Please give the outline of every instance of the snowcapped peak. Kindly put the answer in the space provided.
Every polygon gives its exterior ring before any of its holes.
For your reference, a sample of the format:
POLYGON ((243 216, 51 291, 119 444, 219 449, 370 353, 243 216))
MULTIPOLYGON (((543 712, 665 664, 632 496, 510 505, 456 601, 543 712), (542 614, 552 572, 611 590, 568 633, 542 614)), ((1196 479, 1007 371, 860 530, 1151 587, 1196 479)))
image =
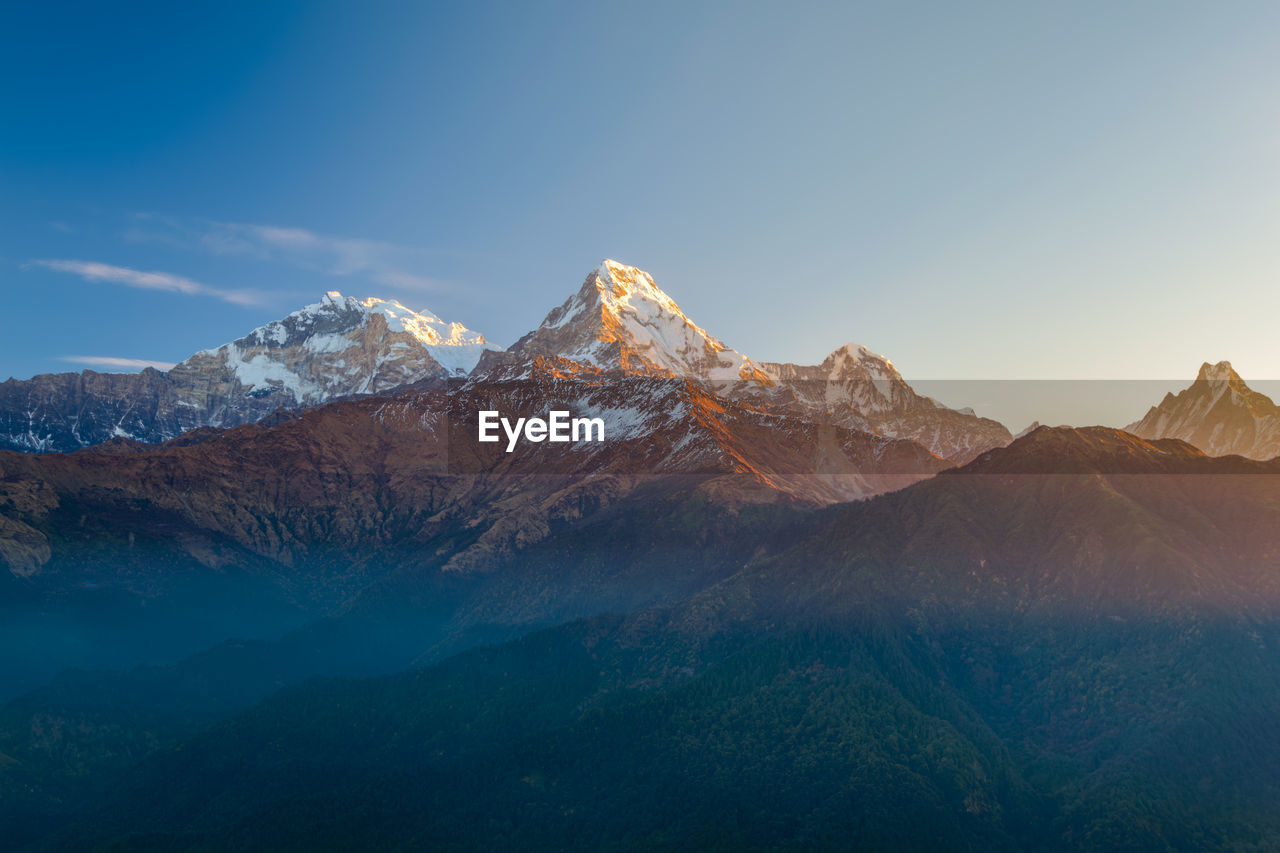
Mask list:
POLYGON ((547 315, 542 324, 511 347, 516 358, 554 355, 608 369, 620 369, 632 373, 693 377, 713 381, 735 381, 757 377, 756 365, 691 321, 671 297, 658 287, 649 272, 606 258, 587 277, 579 291, 547 315))
POLYGON ((605 258, 601 261, 596 270, 596 274, 621 286, 625 286, 639 280, 643 280, 651 287, 655 287, 652 277, 646 272, 636 267, 625 264, 609 258, 605 258))
POLYGON ((605 258, 596 271, 596 280, 591 282, 599 293, 601 303, 607 308, 617 311, 623 310, 638 301, 651 301, 673 315, 687 319, 675 301, 657 286, 650 274, 642 270, 605 258))
POLYGON ((918 441, 940 456, 967 461, 986 449, 1007 443, 1011 436, 1003 426, 967 412, 953 411, 927 397, 917 396, 888 359, 854 342, 837 349, 820 365, 755 362, 698 327, 644 270, 606 258, 590 271, 579 290, 547 314, 541 325, 518 340, 507 352, 484 360, 473 374, 474 379, 526 377, 539 369, 539 363, 574 373, 558 359, 610 373, 690 379, 713 383, 712 392, 732 398, 766 402, 826 423, 918 441))
POLYGON ((270 399, 283 406, 319 403, 336 396, 380 392, 429 378, 463 376, 471 371, 488 345, 484 337, 459 323, 448 323, 429 311, 414 311, 398 301, 373 297, 359 299, 328 290, 319 302, 310 304, 221 347, 200 352, 173 369, 180 375, 206 374, 240 387, 245 397, 270 399))
POLYGON ((359 306, 370 314, 382 314, 390 330, 398 332, 406 332, 425 344, 434 345, 440 344, 454 346, 486 344, 483 335, 470 331, 460 323, 447 323, 429 311, 413 311, 397 301, 370 297, 358 302, 359 306))
POLYGON ((853 359, 858 361, 873 360, 881 362, 887 365, 893 365, 890 359, 871 350, 865 346, 852 342, 848 342, 833 352, 828 358, 833 359, 853 359))
POLYGON ((890 359, 873 351, 862 345, 850 342, 832 352, 824 361, 822 366, 827 370, 833 380, 838 378, 851 369, 859 372, 865 370, 872 378, 885 380, 900 379, 898 372, 890 359))
POLYGON ((460 323, 448 323, 430 311, 410 309, 398 301, 372 297, 361 299, 344 295, 333 289, 325 293, 320 301, 306 306, 280 320, 255 329, 247 338, 256 339, 265 345, 287 346, 300 335, 309 336, 326 333, 344 335, 367 325, 372 316, 380 314, 390 332, 407 334, 426 346, 480 346, 488 343, 483 335, 470 330, 460 323))
POLYGON ((1197 377, 1197 381, 1220 382, 1229 382, 1233 380, 1239 381, 1240 377, 1233 369, 1229 361, 1224 360, 1215 364, 1203 363, 1197 377))

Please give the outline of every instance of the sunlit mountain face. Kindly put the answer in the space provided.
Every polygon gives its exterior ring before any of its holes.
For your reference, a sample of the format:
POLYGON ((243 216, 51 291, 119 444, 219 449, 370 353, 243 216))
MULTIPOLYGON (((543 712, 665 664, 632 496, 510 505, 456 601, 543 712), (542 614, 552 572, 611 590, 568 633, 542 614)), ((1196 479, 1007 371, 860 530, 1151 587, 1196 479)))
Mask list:
POLYGON ((1205 362, 1191 386, 1176 395, 1169 394, 1143 418, 1127 427, 1130 432, 1145 437, 1173 437, 1187 441, 1214 455, 1237 455, 1263 460, 1280 457, 1280 408, 1268 397, 1250 388, 1227 361, 1211 365, 1205 362))
POLYGON ((1127 429, 1035 427, 1014 438, 1002 424, 917 393, 888 358, 848 343, 814 366, 757 361, 695 324, 645 271, 607 259, 535 328, 504 350, 424 310, 334 295, 161 373, 45 375, 3 386, 12 451, 0 452, 0 822, 15 849, 430 848, 479 849, 1267 849, 1280 834, 1273 769, 1279 765, 1280 641, 1280 460, 1266 450, 1274 405, 1221 363, 1127 429), (551 438, 555 411, 600 427, 588 437, 551 438), (507 424, 482 441, 484 412, 507 424))

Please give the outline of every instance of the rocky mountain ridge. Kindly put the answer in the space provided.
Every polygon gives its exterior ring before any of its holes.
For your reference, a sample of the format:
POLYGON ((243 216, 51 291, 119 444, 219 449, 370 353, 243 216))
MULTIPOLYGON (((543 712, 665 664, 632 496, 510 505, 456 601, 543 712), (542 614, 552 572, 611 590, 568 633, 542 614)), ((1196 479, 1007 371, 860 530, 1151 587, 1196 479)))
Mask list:
POLYGON ((979 417, 970 409, 953 409, 918 393, 909 385, 889 359, 857 344, 849 343, 834 351, 819 365, 803 366, 786 363, 761 363, 760 368, 773 384, 766 386, 741 386, 734 391, 813 419, 871 433, 915 441, 942 457, 961 465, 990 449, 1007 445, 1013 439, 1008 429, 995 420, 979 417))
POLYGON ((255 422, 274 412, 315 405, 340 397, 383 393, 424 381, 471 377, 477 382, 518 381, 553 366, 559 376, 604 372, 629 379, 657 377, 698 381, 722 397, 821 424, 919 443, 932 454, 960 464, 1012 438, 1004 426, 966 410, 953 410, 914 392, 886 357, 849 343, 816 366, 755 362, 695 324, 644 270, 606 259, 586 279, 583 286, 505 353, 461 325, 378 298, 358 300, 332 292, 322 300, 221 347, 197 353, 164 374, 151 368, 137 374, 54 374, 0 384, 0 446, 23 451, 68 451, 122 437, 158 444, 200 427, 226 427, 255 422))

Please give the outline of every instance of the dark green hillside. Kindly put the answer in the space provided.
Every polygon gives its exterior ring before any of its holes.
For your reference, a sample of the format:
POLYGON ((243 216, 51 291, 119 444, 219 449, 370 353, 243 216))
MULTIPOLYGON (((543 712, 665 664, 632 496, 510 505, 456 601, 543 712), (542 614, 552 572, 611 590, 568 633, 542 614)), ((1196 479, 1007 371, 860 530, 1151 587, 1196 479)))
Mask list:
POLYGON ((1266 849, 1280 830, 1280 793, 1273 783, 1280 742, 1271 709, 1280 708, 1280 663, 1265 651, 1280 640, 1277 628, 1194 621, 1114 627, 1076 623, 953 625, 923 631, 893 627, 864 612, 840 628, 779 628, 763 636, 726 634, 694 653, 677 612, 555 628, 491 650, 469 652, 431 669, 377 680, 322 682, 296 688, 142 763, 52 846, 69 850, 114 838, 118 849, 281 849, 427 847, 438 849, 1100 849, 1266 849))

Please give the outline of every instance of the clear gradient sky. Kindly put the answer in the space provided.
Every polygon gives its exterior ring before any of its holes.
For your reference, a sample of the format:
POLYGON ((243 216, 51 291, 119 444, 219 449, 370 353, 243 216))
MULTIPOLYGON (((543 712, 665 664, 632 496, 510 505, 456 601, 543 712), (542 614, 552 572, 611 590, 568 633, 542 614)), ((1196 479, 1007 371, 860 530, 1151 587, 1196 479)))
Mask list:
POLYGON ((400 298, 508 344, 564 299, 603 256, 644 267, 702 326, 756 359, 813 362, 850 339, 889 355, 908 378, 1191 378, 1201 362, 1229 359, 1247 379, 1280 378, 1280 4, 1272 2, 854 3, 272 3, 4 3, 0 20, 0 378, 84 367, 78 358, 171 362, 236 337, 329 291, 400 298))

